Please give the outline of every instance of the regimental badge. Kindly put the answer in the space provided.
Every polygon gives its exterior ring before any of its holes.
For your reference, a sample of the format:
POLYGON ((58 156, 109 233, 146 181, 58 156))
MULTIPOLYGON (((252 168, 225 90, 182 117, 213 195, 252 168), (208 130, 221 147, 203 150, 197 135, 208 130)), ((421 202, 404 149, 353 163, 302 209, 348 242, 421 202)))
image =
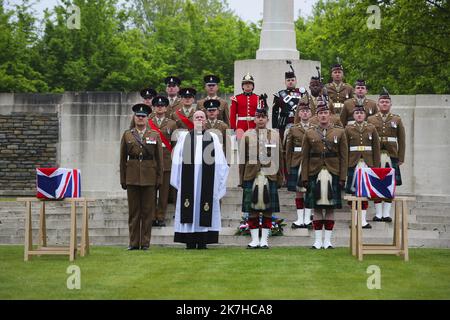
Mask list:
POLYGON ((372 134, 370 132, 368 136, 369 140, 372 140, 372 134))
POLYGON ((391 127, 393 128, 397 128, 397 123, 395 121, 391 121, 391 127))
POLYGON ((210 208, 208 202, 206 202, 203 209, 205 210, 203 211, 209 211, 210 208))
POLYGON ((335 137, 333 139, 335 144, 339 143, 338 142, 337 136, 333 136, 335 137))
POLYGON ((186 198, 184 203, 184 207, 186 207, 186 208, 190 206, 189 199, 186 198))
POLYGON ((372 108, 369 109, 369 114, 371 115, 373 112, 372 108))

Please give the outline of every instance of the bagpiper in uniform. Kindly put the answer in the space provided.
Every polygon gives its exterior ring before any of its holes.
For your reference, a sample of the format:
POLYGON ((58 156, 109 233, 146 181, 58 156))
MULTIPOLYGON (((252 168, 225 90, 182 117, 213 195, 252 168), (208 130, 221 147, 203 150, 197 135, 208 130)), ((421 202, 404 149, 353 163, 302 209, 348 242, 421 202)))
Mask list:
MULTIPOLYGON (((349 148, 348 165, 348 171, 346 187, 346 192, 350 194, 355 194, 355 185, 356 173, 359 168, 372 167, 380 167, 380 145, 379 136, 375 126, 365 121, 366 115, 366 109, 364 105, 356 105, 353 111, 353 117, 355 120, 352 124, 348 124, 345 129, 349 148)), ((371 225, 367 222, 366 217, 368 205, 368 201, 362 201, 362 228, 371 229, 371 225)))
POLYGON ((172 134, 177 128, 175 121, 166 117, 166 110, 169 103, 168 99, 163 96, 156 96, 152 101, 154 112, 150 115, 149 124, 150 128, 158 133, 162 143, 163 155, 163 173, 162 184, 159 186, 158 191, 157 205, 155 219, 153 222, 153 226, 162 227, 166 226, 165 222, 170 186, 171 155, 173 148, 175 145, 175 141, 171 139, 172 134))
POLYGON ((204 106, 206 113, 206 117, 207 117, 205 125, 206 130, 212 130, 219 138, 220 142, 223 146, 224 152, 226 156, 226 141, 227 143, 226 135, 226 130, 229 128, 227 124, 221 120, 218 120, 219 110, 221 103, 219 100, 212 99, 205 101, 204 106))
POLYGON ((211 100, 217 100, 220 102, 219 111, 219 115, 216 117, 228 126, 230 122, 229 117, 229 107, 227 101, 217 96, 217 93, 219 88, 220 78, 214 75, 208 75, 204 77, 205 89, 208 95, 204 98, 197 101, 197 110, 202 110, 206 112, 206 109, 204 105, 206 101, 211 100))
POLYGON ((272 107, 272 128, 279 129, 281 139, 284 143, 284 136, 285 130, 289 129, 294 123, 296 113, 298 104, 301 98, 306 92, 303 87, 303 91, 296 87, 297 81, 294 71, 285 72, 285 81, 286 89, 281 90, 274 94, 273 106, 272 107))
POLYGON ((348 149, 347 140, 344 129, 333 125, 330 120, 331 113, 327 105, 319 105, 316 111, 319 118, 319 125, 306 131, 302 146, 303 160, 301 174, 301 185, 307 189, 305 200, 305 206, 315 209, 314 215, 313 227, 315 231, 315 241, 313 245, 314 249, 326 248, 332 248, 331 239, 332 232, 334 225, 334 208, 340 209, 342 207, 341 192, 341 188, 343 188, 347 174, 348 162, 348 149), (322 241, 322 229, 325 225, 325 232, 324 241, 322 241), (326 209, 325 219, 322 218, 322 209, 326 209))
POLYGON ((171 114, 181 107, 182 106, 181 102, 181 98, 178 95, 180 90, 181 80, 181 79, 175 76, 169 76, 164 79, 164 81, 166 85, 166 92, 168 96, 169 102, 169 104, 167 108, 166 117, 171 117, 171 114))
POLYGON ((343 68, 341 64, 335 64, 332 68, 331 74, 332 78, 332 82, 327 84, 325 87, 330 100, 333 105, 333 112, 340 116, 345 100, 349 99, 353 97, 353 87, 349 84, 343 82, 344 72, 343 68))
POLYGON ((181 107, 173 111, 171 115, 171 119, 175 121, 178 129, 182 129, 191 130, 194 128, 193 119, 194 112, 197 111, 193 105, 195 100, 196 90, 192 88, 184 88, 180 90, 181 102, 181 107))
POLYGON ((246 131, 242 139, 245 145, 245 160, 243 164, 240 164, 240 179, 243 190, 242 211, 249 213, 248 222, 252 240, 247 248, 252 249, 261 248, 265 249, 269 248, 268 241, 269 233, 272 226, 272 214, 279 211, 279 203, 278 188, 283 184, 283 157, 280 137, 278 131, 267 128, 268 116, 267 105, 256 110, 255 118, 256 128, 246 131), (261 234, 261 238, 259 238, 259 216, 261 212, 263 216, 261 234))
POLYGON ((259 103, 259 96, 253 93, 254 87, 254 79, 249 73, 243 77, 241 84, 242 84, 243 93, 231 97, 230 120, 230 125, 231 129, 235 130, 237 138, 239 139, 245 131, 255 128, 255 112, 259 103))
POLYGON ((163 171, 162 149, 161 142, 158 133, 150 129, 147 125, 147 116, 151 112, 151 108, 145 104, 135 104, 132 109, 134 112, 133 124, 131 128, 125 131, 121 139, 120 152, 120 180, 122 188, 127 190, 129 213, 129 235, 130 239, 128 250, 136 250, 140 248, 144 250, 148 250, 150 245, 152 221, 155 209, 155 204, 156 190, 162 181, 163 171))
POLYGON ((285 150, 286 156, 286 168, 288 168, 289 172, 287 185, 288 191, 296 192, 296 198, 295 200, 297 212, 297 220, 292 223, 292 228, 308 228, 312 226, 311 217, 311 208, 305 208, 304 203, 304 193, 306 190, 302 187, 298 187, 299 174, 301 171, 302 159, 303 155, 302 148, 302 144, 305 133, 311 126, 309 120, 311 117, 311 111, 308 99, 301 99, 298 106, 300 119, 298 123, 294 124, 287 133, 285 150))
MULTIPOLYGON (((389 94, 384 87, 383 90, 379 96, 378 101, 379 112, 375 115, 369 117, 368 122, 376 127, 380 138, 381 152, 381 168, 390 167, 395 169, 396 186, 400 186, 402 182, 400 170, 400 165, 404 164, 405 150, 405 128, 399 115, 393 114, 390 112, 392 104, 389 94)), ((383 201, 375 201, 376 216, 372 220, 377 221, 391 222, 392 218, 390 217, 391 203, 392 200, 385 200, 383 201)))
POLYGON ((366 98, 367 91, 367 87, 364 79, 360 79, 355 82, 355 97, 352 98, 345 101, 342 111, 340 115, 340 119, 344 127, 348 124, 353 124, 354 122, 353 113, 355 106, 360 105, 364 106, 365 111, 367 118, 377 113, 378 112, 378 108, 375 101, 370 99, 366 98))

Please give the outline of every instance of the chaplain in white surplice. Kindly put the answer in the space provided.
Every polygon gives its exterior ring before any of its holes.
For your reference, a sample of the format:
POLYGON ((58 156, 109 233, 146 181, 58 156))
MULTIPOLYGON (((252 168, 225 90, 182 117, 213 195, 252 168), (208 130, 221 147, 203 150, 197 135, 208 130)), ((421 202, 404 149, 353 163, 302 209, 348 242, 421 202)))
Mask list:
POLYGON ((206 249, 208 244, 217 243, 221 226, 220 199, 226 194, 226 182, 229 170, 227 163, 219 137, 215 133, 205 129, 206 117, 204 111, 196 111, 193 116, 194 124, 194 130, 184 131, 178 137, 176 146, 173 153, 170 184, 178 190, 177 195, 174 229, 175 233, 174 238, 175 242, 185 243, 187 249, 206 249))

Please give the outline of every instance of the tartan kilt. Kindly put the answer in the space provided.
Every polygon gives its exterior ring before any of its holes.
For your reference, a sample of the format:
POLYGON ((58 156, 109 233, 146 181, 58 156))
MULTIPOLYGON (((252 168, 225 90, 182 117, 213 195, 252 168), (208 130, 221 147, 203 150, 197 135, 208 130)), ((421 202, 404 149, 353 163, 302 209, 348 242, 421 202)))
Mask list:
POLYGON ((392 166, 395 170, 395 175, 396 185, 398 186, 402 185, 402 181, 400 169, 399 164, 399 160, 400 159, 391 157, 392 166))
MULTIPOLYGON (((252 191, 254 180, 250 180, 248 181, 244 181, 242 186, 243 188, 242 211, 243 212, 252 212, 253 210, 251 206, 252 204, 252 191)), ((279 203, 278 189, 278 185, 276 181, 268 180, 269 185, 270 205, 270 210, 272 213, 276 212, 280 212, 279 203)))
POLYGON ((318 174, 313 176, 309 176, 308 181, 307 191, 305 194, 305 208, 329 209, 341 209, 342 207, 341 188, 339 184, 339 176, 330 173, 332 177, 332 181, 331 185, 332 189, 332 197, 331 202, 335 204, 327 206, 323 205, 316 205, 317 200, 315 194, 316 187, 318 174))
POLYGON ((289 170, 287 185, 287 190, 296 192, 297 190, 298 175, 299 167, 291 167, 289 170))

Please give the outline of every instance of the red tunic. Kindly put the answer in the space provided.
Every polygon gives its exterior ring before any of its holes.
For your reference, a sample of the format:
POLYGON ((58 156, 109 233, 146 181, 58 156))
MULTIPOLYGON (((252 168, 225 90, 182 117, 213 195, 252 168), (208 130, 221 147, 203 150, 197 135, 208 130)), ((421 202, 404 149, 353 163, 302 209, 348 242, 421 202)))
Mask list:
POLYGON ((254 122, 255 113, 259 102, 259 96, 252 93, 248 95, 243 93, 238 95, 231 97, 230 120, 230 125, 232 129, 241 129, 246 132, 249 129, 255 128, 256 126, 254 122))

